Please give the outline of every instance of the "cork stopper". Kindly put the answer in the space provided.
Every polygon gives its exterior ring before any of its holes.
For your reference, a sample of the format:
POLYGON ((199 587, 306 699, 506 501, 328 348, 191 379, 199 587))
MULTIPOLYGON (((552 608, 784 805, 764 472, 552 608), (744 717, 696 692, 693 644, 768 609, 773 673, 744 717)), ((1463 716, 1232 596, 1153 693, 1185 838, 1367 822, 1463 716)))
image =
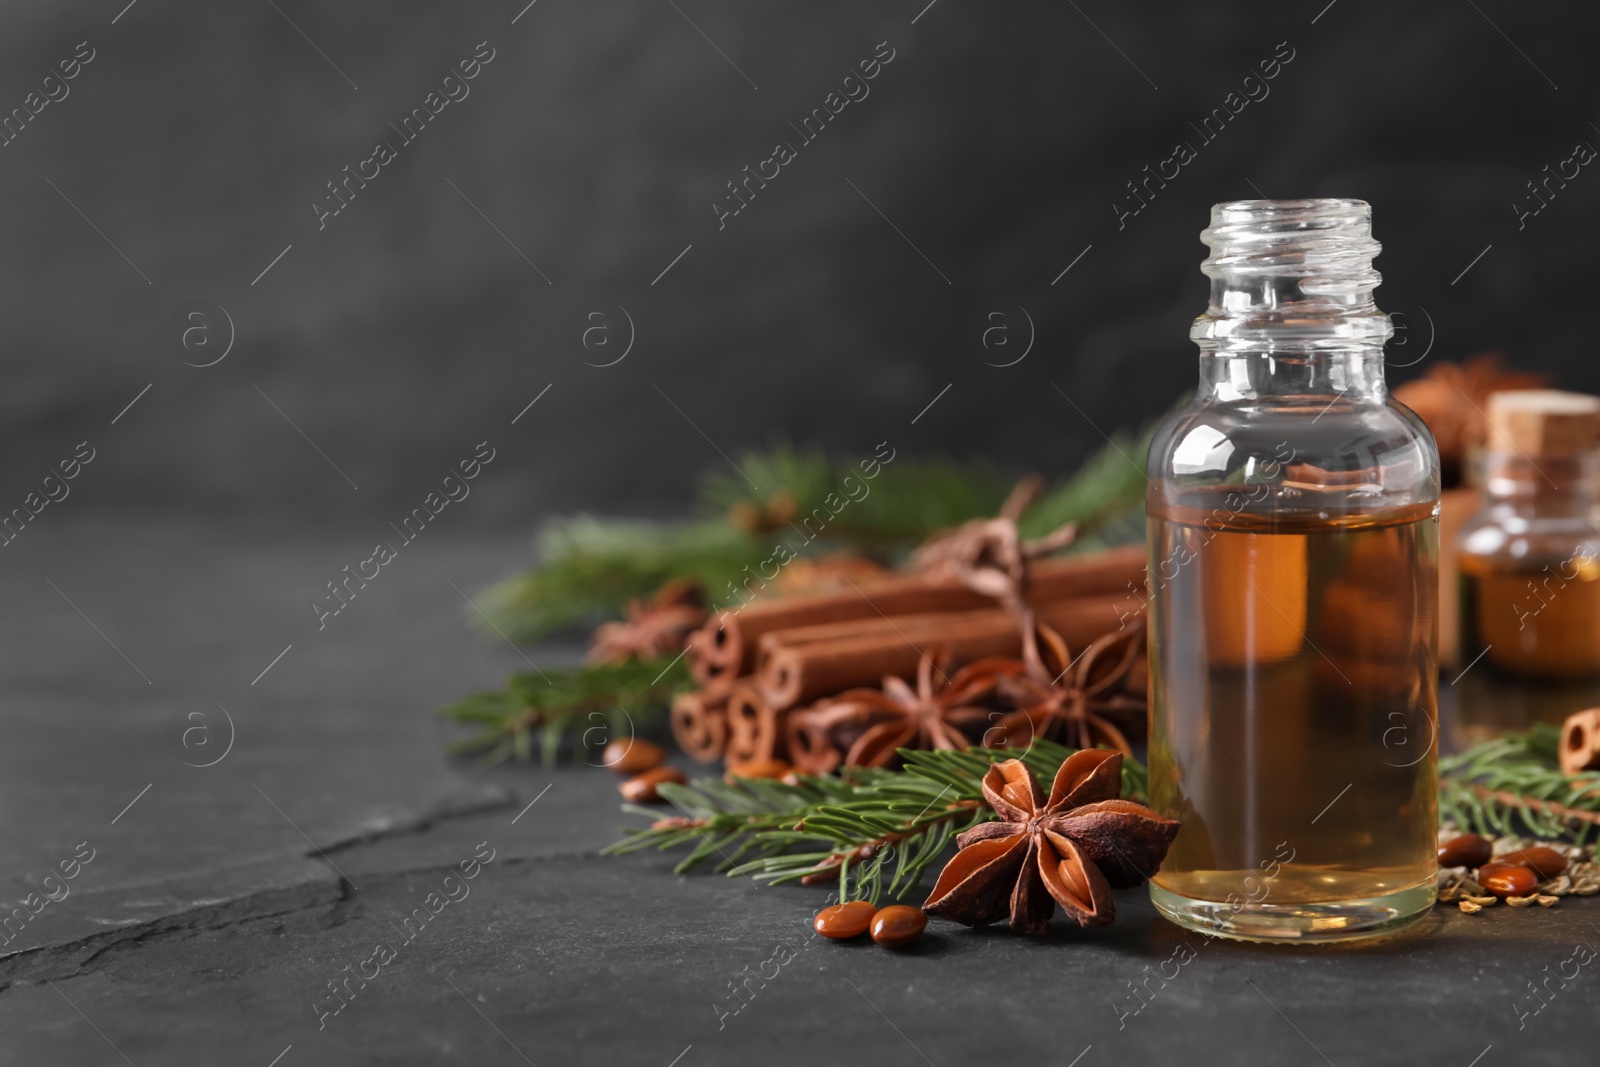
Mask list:
POLYGON ((1555 390, 1510 390, 1491 394, 1488 400, 1488 419, 1492 430, 1486 445, 1492 452, 1516 451, 1528 456, 1567 456, 1593 451, 1600 443, 1600 397, 1555 390))

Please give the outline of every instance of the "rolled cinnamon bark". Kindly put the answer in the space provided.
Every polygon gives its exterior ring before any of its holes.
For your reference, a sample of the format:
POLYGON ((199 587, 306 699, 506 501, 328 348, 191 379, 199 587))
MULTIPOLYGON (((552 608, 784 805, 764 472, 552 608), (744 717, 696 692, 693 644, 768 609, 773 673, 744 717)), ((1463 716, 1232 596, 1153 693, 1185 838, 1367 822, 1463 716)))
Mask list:
POLYGON ((1559 753, 1559 763, 1563 773, 1570 776, 1591 770, 1600 769, 1600 709, 1588 709, 1568 716, 1563 724, 1559 753))
POLYGON ((756 687, 746 682, 734 683, 727 707, 728 738, 725 753, 726 763, 731 764, 787 758, 787 747, 783 720, 787 715, 775 710, 761 695, 756 687))
MULTIPOLYGON (((754 670, 759 637, 768 632, 876 617, 979 610, 994 607, 994 600, 974 592, 955 578, 934 579, 913 575, 888 578, 839 593, 755 601, 739 609, 719 612, 689 642, 690 669, 702 686, 729 686, 733 680, 754 670)), ((1027 599, 1036 606, 1068 598, 1129 593, 1129 583, 1142 584, 1145 566, 1145 549, 1137 544, 1085 555, 1035 561, 1030 567, 1027 599)))
MULTIPOLYGON (((764 634, 765 650, 754 682, 769 706, 781 710, 856 686, 876 685, 886 674, 912 678, 922 657, 943 648, 957 665, 990 656, 1020 656, 1021 635, 1017 620, 1003 610, 982 610, 847 621, 842 623, 764 634)), ((1082 597, 1039 605, 1037 621, 1056 630, 1075 654, 1094 640, 1118 629, 1127 608, 1119 597, 1082 597)))
POLYGON ((674 700, 670 716, 674 737, 681 750, 700 763, 714 763, 722 758, 727 744, 727 725, 726 710, 723 701, 708 700, 703 692, 688 692, 680 695, 674 700))
POLYGON ((720 633, 711 623, 692 633, 686 643, 686 658, 693 676, 700 687, 699 692, 708 702, 725 705, 738 674, 720 665, 724 654, 718 644, 720 633))

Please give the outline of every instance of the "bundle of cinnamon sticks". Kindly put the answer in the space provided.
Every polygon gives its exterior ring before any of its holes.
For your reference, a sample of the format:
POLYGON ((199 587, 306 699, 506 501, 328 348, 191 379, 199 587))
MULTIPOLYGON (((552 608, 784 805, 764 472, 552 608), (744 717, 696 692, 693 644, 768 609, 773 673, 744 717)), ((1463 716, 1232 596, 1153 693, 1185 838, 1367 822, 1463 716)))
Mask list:
MULTIPOLYGON (((955 667, 990 657, 1019 657, 1022 639, 1016 617, 953 577, 890 575, 832 593, 761 600, 716 615, 689 637, 687 658, 699 688, 678 698, 672 710, 673 731, 682 750, 704 763, 724 759, 731 765, 755 761, 790 759, 798 750, 850 742, 803 720, 806 706, 855 687, 876 686, 887 676, 914 678, 920 660, 938 651, 955 667)), ((1119 627, 1139 609, 1146 561, 1143 545, 1038 562, 1030 566, 1025 594, 1040 624, 1056 632, 1075 653, 1119 627)), ((827 753, 812 752, 808 763, 827 763, 827 753)))

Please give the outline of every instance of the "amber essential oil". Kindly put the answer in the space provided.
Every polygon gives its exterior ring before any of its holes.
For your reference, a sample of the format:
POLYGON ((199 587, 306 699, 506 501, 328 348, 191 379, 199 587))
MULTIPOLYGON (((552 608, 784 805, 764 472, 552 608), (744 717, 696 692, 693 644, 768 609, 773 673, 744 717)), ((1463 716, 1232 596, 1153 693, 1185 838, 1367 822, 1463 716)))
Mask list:
POLYGON ((1152 550, 1152 611, 1151 806, 1184 824, 1150 890, 1158 907, 1178 922, 1238 938, 1307 941, 1363 936, 1409 921, 1432 906, 1435 889, 1438 522, 1433 505, 1325 519, 1231 514, 1224 509, 1153 504, 1147 525, 1152 550))
POLYGON ((1524 729, 1538 721, 1560 723, 1572 711, 1600 704, 1600 397, 1552 390, 1504 390, 1488 397, 1488 433, 1478 473, 1481 509, 1461 527, 1458 543, 1459 595, 1459 720, 1466 740, 1479 741, 1506 729, 1524 729))
POLYGON ((1466 556, 1461 559, 1463 651, 1469 655, 1483 649, 1483 664, 1517 678, 1575 680, 1600 677, 1600 560, 1580 554, 1539 565, 1466 556))

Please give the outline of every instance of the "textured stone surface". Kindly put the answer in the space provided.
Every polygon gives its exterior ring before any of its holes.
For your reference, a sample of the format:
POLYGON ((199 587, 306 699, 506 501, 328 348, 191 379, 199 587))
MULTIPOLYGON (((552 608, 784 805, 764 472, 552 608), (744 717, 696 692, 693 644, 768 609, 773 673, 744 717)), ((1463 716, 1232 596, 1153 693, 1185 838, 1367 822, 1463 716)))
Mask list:
MULTIPOLYGON (((406 828, 429 814, 504 802, 504 790, 456 774, 437 754, 446 729, 430 712, 438 703, 474 688, 492 685, 520 656, 482 641, 464 625, 465 602, 450 582, 470 591, 527 557, 517 538, 415 544, 320 632, 305 602, 342 566, 355 535, 320 544, 251 544, 247 536, 207 534, 198 524, 125 522, 58 522, 7 547, 13 567, 0 574, 0 592, 9 606, 4 690, 7 742, 0 749, 0 895, 13 902, 49 888, 42 882, 86 840, 94 852, 59 903, 49 903, 0 949, 1 954, 69 941, 110 927, 135 926, 200 905, 232 900, 272 887, 314 889, 338 884, 332 869, 309 850, 406 828), (212 767, 189 766, 169 748, 167 722, 181 703, 209 699, 226 711, 236 733, 233 748, 212 767)), ((225 743, 226 723, 212 723, 218 748, 225 743)))
POLYGON ((300 1064, 581 1063, 702 1064, 856 1062, 953 1065, 1005 1057, 1045 1063, 1400 1063, 1470 1064, 1490 1044, 1529 1065, 1574 1063, 1600 1039, 1590 963, 1564 986, 1554 977, 1579 941, 1600 947, 1600 900, 1567 899, 1557 909, 1441 911, 1410 933, 1364 946, 1300 949, 1207 942, 1159 920, 1140 890, 1120 894, 1118 924, 1092 933, 1058 924, 1043 942, 937 924, 908 952, 815 939, 808 924, 825 890, 759 887, 706 872, 672 875, 673 855, 597 856, 624 823, 611 773, 590 767, 474 769, 439 756, 450 731, 431 717, 439 700, 494 681, 522 659, 468 632, 447 579, 470 591, 524 559, 515 539, 420 542, 408 565, 319 635, 299 617, 292 592, 322 574, 343 545, 273 546, 130 523, 108 542, 102 530, 67 528, 29 550, 40 574, 50 574, 154 682, 150 686, 42 581, 13 571, 0 580, 10 604, 7 744, 1 750, 7 892, 15 895, 86 836, 99 850, 66 897, 27 927, 37 940, 0 961, 0 1063, 181 1065, 300 1064), (235 751, 212 769, 187 768, 164 747, 165 706, 197 694, 214 696, 242 723, 235 751), (493 859, 425 924, 414 917, 460 862, 493 851, 493 859), (396 953, 340 1010, 329 988, 384 943, 396 953), (1527 983, 1547 980, 1554 997, 1519 1030, 1518 1011, 1535 1007, 1527 983), (250 785, 261 784, 326 854, 320 856, 250 785), (253 688, 248 683, 291 637, 296 647, 253 688), (156 784, 114 827, 109 820, 148 781, 156 784), (1164 986, 1151 973, 1194 952, 1164 986), (1149 980, 1143 1008, 1128 985, 1149 980))
POLYGON ((666 856, 596 857, 620 823, 609 774, 571 767, 551 772, 512 769, 488 776, 541 799, 512 825, 521 805, 437 823, 421 832, 348 848, 332 855, 361 888, 205 909, 153 929, 124 932, 12 964, 0 1003, 0 1023, 18 1062, 104 1063, 113 1053, 65 997, 135 1064, 267 1063, 292 1044, 282 1064, 522 1062, 512 1044, 534 1064, 592 1062, 679 1063, 812 1063, 849 1052, 849 1062, 961 1064, 1008 1056, 1049 1063, 1100 1062, 1444 1063, 1466 1065, 1489 1045, 1514 1049, 1518 1064, 1569 1064, 1600 1035, 1591 1010, 1591 964, 1519 1032, 1513 1004, 1532 1007, 1525 984, 1558 969, 1578 940, 1598 944, 1595 901, 1567 901, 1554 910, 1496 908, 1475 918, 1442 912, 1411 934, 1361 947, 1298 949, 1206 942, 1158 920, 1139 890, 1120 895, 1118 925, 1092 934, 1058 924, 1048 939, 1028 942, 1000 928, 973 932, 936 923, 915 949, 895 954, 865 942, 840 945, 811 936, 809 918, 826 896, 821 890, 763 888, 709 874, 673 875, 666 856), (484 841, 496 858, 409 943, 396 929, 484 841), (319 1031, 319 1011, 335 1006, 326 984, 371 955, 381 941, 398 954, 319 1031), (1183 941, 1195 955, 1136 1015, 1130 988, 1171 957, 1183 941), (735 1015, 728 983, 774 970, 735 1015))

